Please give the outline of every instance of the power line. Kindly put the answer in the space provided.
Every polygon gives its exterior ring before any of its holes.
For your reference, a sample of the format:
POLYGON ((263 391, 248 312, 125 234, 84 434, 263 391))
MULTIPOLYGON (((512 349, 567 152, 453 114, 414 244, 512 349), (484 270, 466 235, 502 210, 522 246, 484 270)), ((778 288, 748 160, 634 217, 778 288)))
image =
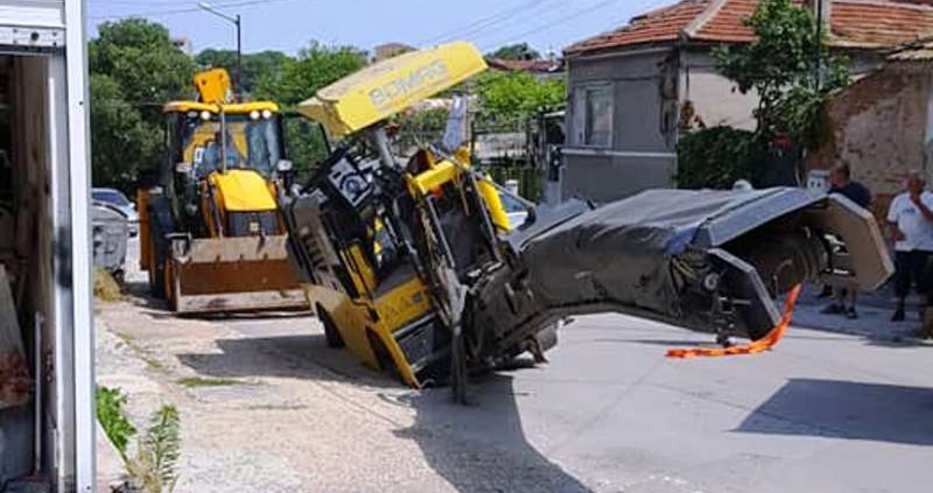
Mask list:
POLYGON ((515 41, 524 39, 528 36, 557 25, 565 23, 571 20, 593 12, 619 2, 621 0, 604 0, 585 8, 579 10, 569 15, 556 20, 518 34, 506 40, 487 44, 485 49, 490 49, 500 45, 507 44, 515 41))
POLYGON ((480 30, 500 22, 516 14, 521 11, 534 6, 540 2, 536 1, 529 1, 478 19, 468 24, 443 33, 421 42, 417 43, 420 46, 431 44, 436 42, 449 40, 453 38, 462 37, 473 31, 480 30))
MULTIPOLYGON (((129 17, 155 17, 187 13, 198 12, 202 11, 200 7, 194 7, 160 10, 156 10, 145 12, 139 12, 101 16, 90 16, 89 18, 98 20, 111 19, 119 19, 129 17)), ((232 2, 215 4, 214 7, 221 9, 240 7, 257 6, 263 4, 286 1, 291 0, 241 0, 232 2)))
MULTIPOLYGON (((487 23, 465 33, 464 37, 470 36, 477 40, 482 38, 481 33, 490 29, 490 28, 497 27, 498 31, 506 30, 510 24, 521 22, 528 18, 523 14, 522 16, 515 18, 504 17, 493 22, 487 23), (504 27, 501 23, 509 21, 516 21, 514 22, 505 24, 504 27)), ((543 15, 554 8, 552 7, 546 9, 542 8, 540 14, 543 15)), ((542 4, 538 4, 542 7, 546 7, 549 2, 545 2, 542 4)))

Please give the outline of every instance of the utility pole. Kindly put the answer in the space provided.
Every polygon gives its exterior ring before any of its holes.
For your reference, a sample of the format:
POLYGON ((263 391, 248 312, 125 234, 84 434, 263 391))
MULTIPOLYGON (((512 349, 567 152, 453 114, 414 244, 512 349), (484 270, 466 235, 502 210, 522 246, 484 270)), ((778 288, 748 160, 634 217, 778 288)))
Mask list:
POLYGON ((202 9, 223 19, 234 24, 236 29, 237 47, 237 59, 235 79, 235 92, 241 91, 242 57, 241 16, 238 14, 234 16, 221 12, 206 2, 202 2, 197 5, 202 9))
POLYGON ((815 60, 815 86, 817 91, 821 90, 822 82, 822 51, 823 21, 823 6, 824 8, 823 2, 828 0, 816 0, 816 37, 815 60))

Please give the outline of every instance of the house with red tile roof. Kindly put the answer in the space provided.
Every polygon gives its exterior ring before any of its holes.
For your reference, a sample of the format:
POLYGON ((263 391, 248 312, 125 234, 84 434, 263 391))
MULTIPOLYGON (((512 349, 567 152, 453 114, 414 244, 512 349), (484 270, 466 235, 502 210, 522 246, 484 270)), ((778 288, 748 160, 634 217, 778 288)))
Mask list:
MULTIPOLYGON (((576 195, 600 202, 617 199, 651 187, 671 186, 676 172, 676 143, 686 124, 723 125, 753 129, 756 123, 751 113, 758 103, 756 94, 741 94, 732 82, 717 73, 711 51, 716 45, 752 43, 755 34, 742 22, 753 14, 759 0, 684 0, 637 16, 623 27, 582 40, 564 49, 568 83, 567 142, 563 148, 564 162, 559 185, 561 200, 576 195)), ((801 0, 801 6, 818 10, 832 47, 848 56, 852 72, 858 75, 877 69, 892 48, 933 34, 933 0, 801 0)))

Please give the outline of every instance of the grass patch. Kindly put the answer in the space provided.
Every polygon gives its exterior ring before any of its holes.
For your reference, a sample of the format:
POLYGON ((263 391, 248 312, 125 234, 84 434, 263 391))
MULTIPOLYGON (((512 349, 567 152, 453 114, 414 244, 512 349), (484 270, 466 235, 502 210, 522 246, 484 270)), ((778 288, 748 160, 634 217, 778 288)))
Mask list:
POLYGON ((240 385, 244 383, 236 379, 218 378, 187 377, 189 378, 184 378, 177 381, 178 384, 188 388, 215 387, 240 385))
POLYGON ((167 369, 164 364, 154 357, 144 348, 139 344, 137 342, 133 336, 119 331, 113 331, 111 332, 130 348, 146 365, 148 369, 155 371, 163 371, 167 369))
POLYGON ((106 302, 117 302, 123 300, 123 294, 120 286, 110 273, 103 268, 97 267, 94 271, 94 279, 93 290, 95 299, 106 302))

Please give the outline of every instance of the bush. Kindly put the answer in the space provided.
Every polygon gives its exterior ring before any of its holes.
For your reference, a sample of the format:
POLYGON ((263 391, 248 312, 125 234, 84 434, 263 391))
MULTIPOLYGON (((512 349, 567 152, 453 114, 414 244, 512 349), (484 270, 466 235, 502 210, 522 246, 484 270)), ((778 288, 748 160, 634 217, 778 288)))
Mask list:
POLYGON ((681 139, 677 146, 678 168, 676 179, 679 188, 694 189, 708 188, 715 189, 730 189, 737 180, 744 179, 755 185, 762 169, 768 159, 768 144, 762 137, 753 132, 721 126, 697 131, 688 134, 681 139))
POLYGON ((125 461, 127 456, 127 448, 130 438, 136 434, 137 430, 129 421, 126 416, 124 410, 127 398, 119 389, 112 389, 105 387, 99 387, 96 392, 97 414, 98 419, 106 435, 125 461))

